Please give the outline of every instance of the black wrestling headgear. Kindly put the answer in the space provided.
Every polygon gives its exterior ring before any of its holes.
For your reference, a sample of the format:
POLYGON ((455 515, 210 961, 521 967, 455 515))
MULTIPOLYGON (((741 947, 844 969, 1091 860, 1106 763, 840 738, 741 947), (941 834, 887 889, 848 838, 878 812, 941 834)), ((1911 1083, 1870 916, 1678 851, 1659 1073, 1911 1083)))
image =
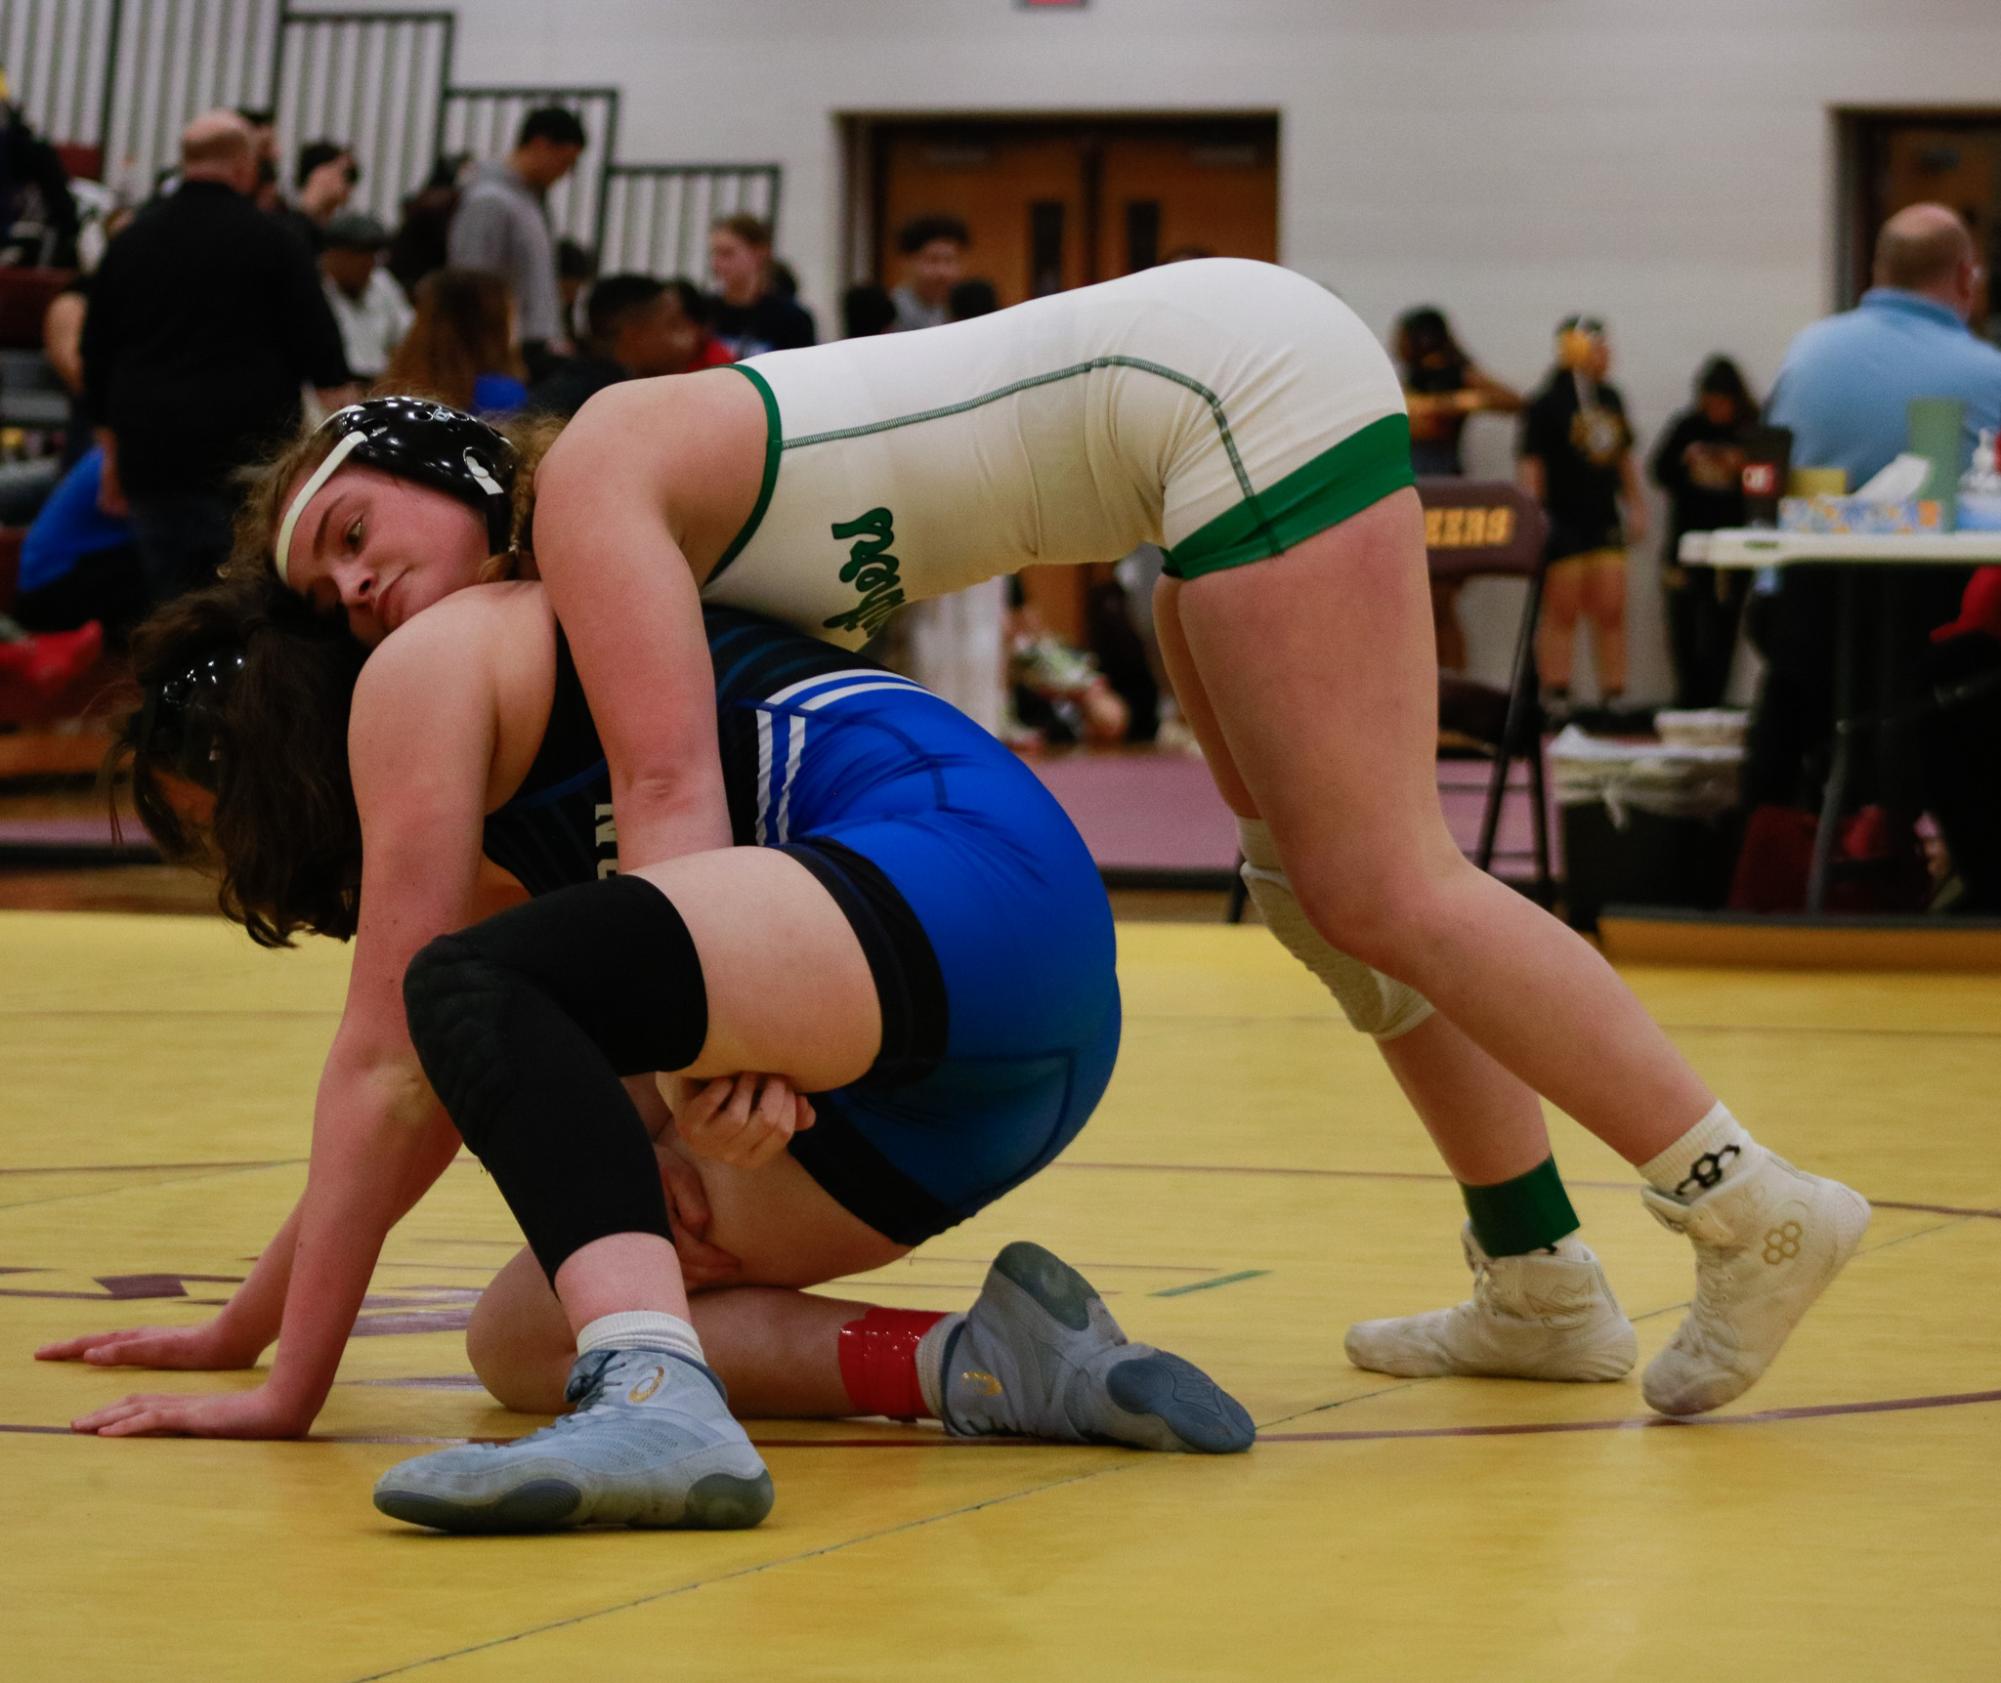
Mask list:
POLYGON ((219 791, 220 771, 219 725, 231 689, 245 664, 242 649, 222 644, 195 658, 184 670, 147 687, 134 740, 139 754, 161 762, 176 774, 212 793, 219 791))
POLYGON ((292 534, 304 507, 340 466, 352 460, 442 491, 471 506, 485 518, 491 553, 509 548, 512 524, 512 491, 519 462, 514 447, 499 431, 470 414, 427 399, 395 396, 372 399, 338 410, 318 430, 335 441, 331 452, 296 495, 282 522, 273 557, 280 580, 286 580, 292 534))

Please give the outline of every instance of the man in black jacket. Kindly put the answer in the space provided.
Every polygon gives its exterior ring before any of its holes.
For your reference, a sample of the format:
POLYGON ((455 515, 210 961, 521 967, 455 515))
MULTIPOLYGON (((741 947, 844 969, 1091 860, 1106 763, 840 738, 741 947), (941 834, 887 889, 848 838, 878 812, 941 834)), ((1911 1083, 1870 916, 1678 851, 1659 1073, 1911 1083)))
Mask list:
POLYGON ((94 281, 83 339, 86 405, 106 458, 101 502, 109 513, 128 511, 150 591, 159 602, 209 578, 228 553, 235 502, 231 474, 277 443, 299 422, 302 386, 317 387, 321 402, 334 408, 353 397, 341 341, 309 253, 251 201, 258 167, 252 130, 233 112, 212 112, 191 122, 181 137, 181 186, 145 208, 108 251, 94 281))

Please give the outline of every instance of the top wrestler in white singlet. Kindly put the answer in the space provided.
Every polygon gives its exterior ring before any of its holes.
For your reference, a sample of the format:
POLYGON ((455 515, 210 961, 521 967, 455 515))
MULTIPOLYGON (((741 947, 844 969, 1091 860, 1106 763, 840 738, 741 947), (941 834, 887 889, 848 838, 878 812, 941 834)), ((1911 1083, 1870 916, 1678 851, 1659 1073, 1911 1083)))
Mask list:
POLYGON ((763 487, 755 512, 705 584, 704 600, 766 614, 836 643, 861 646, 899 606, 1032 565, 1114 561, 1146 541, 1166 547, 1169 573, 1182 578, 1274 555, 1412 482, 1403 394, 1388 357, 1354 313, 1315 283, 1272 265, 1218 258, 1170 265, 945 327, 765 354, 735 366, 760 388, 769 422, 763 487))

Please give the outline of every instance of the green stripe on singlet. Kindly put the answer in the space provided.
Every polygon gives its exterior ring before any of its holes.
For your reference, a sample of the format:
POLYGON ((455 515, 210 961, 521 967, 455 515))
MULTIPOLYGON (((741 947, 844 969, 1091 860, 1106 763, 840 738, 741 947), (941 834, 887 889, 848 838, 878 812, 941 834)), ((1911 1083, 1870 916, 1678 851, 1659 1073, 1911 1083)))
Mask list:
POLYGON ((1407 415, 1397 412, 1370 423, 1240 505, 1216 517, 1167 553, 1165 571, 1169 576, 1184 580, 1275 556, 1323 530, 1336 525, 1413 482, 1407 415))
POLYGON ((745 376, 757 390, 764 408, 767 432, 760 490, 752 511, 741 529, 720 557, 704 584, 714 583, 752 540, 768 508, 775 488, 781 452, 784 446, 781 417, 775 396, 766 380, 755 370, 743 364, 730 364, 732 370, 745 376))

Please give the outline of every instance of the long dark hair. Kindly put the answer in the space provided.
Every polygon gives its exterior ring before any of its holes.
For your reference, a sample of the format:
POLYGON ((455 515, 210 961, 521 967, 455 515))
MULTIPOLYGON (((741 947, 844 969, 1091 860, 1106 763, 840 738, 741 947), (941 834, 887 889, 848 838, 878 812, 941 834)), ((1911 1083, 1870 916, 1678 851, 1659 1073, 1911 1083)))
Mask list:
POLYGON ((347 726, 355 684, 367 653, 338 618, 319 615, 268 575, 237 576, 183 596, 158 609, 133 633, 131 655, 140 703, 122 720, 105 768, 111 776, 130 760, 136 813, 169 860, 195 865, 217 876, 219 908, 262 946, 289 946, 299 930, 349 939, 358 925, 362 835, 347 758, 347 726), (213 732, 213 761, 206 767, 214 798, 212 815, 203 823, 187 816, 189 787, 157 724, 159 692, 219 653, 241 654, 242 664, 205 725, 213 732))
POLYGON ((423 276, 414 291, 415 315, 379 387, 381 393, 414 393, 435 397, 464 411, 472 408, 476 380, 482 375, 505 373, 521 377, 524 368, 512 340, 510 295, 504 282, 488 272, 446 267, 423 276))
POLYGON ((1698 403, 1704 395, 1728 396, 1736 404, 1736 421, 1741 425, 1755 420, 1759 410, 1759 405, 1739 367, 1731 358, 1717 353, 1706 360, 1698 374, 1695 383, 1695 392, 1698 403))
POLYGON ((1394 353, 1408 375, 1425 366, 1448 366, 1461 370, 1470 360, 1457 342, 1444 313, 1435 306, 1425 305, 1406 311, 1397 321, 1394 339, 1394 353))

